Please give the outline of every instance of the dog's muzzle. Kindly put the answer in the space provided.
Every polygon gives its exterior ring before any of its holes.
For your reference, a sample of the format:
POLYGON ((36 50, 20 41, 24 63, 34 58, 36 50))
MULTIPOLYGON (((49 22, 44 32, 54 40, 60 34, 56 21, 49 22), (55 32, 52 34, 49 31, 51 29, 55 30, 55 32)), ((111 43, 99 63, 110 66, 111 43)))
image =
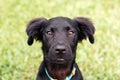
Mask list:
POLYGON ((48 58, 46 58, 47 60, 48 61, 52 63, 55 63, 62 64, 70 62, 74 59, 74 54, 72 52, 71 48, 69 46, 65 45, 61 44, 63 45, 57 44, 55 45, 50 47, 49 51, 46 57, 48 58))

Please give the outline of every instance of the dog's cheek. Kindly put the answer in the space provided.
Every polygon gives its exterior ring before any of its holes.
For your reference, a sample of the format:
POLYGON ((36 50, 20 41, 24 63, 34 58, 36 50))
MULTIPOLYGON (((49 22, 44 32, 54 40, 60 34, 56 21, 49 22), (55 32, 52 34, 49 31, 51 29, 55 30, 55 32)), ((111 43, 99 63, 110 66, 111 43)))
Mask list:
POLYGON ((75 48, 78 42, 78 36, 76 35, 71 39, 70 44, 73 49, 74 46, 75 48))

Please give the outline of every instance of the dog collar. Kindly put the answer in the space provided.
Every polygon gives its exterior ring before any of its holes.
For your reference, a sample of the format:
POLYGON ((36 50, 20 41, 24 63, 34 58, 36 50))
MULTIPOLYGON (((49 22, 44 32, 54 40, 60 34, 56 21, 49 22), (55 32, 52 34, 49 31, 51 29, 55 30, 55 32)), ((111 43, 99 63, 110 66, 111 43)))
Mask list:
MULTIPOLYGON (((69 80, 75 75, 76 67, 74 65, 71 73, 71 74, 64 79, 65 80, 69 80)), ((45 67, 45 71, 47 76, 50 80, 59 80, 57 79, 53 79, 49 74, 46 68, 45 67)))

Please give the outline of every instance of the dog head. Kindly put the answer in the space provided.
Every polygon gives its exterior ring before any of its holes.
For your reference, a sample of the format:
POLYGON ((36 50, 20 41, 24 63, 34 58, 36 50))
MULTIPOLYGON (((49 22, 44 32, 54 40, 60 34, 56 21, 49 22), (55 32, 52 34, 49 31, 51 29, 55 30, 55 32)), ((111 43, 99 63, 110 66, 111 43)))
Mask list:
POLYGON ((28 44, 31 45, 33 44, 34 40, 34 39, 42 42, 42 48, 44 55, 44 60, 50 62, 50 63, 63 64, 70 63, 74 61, 76 56, 76 50, 77 44, 80 40, 80 42, 84 39, 88 38, 91 43, 94 43, 94 37, 93 35, 95 31, 95 29, 92 23, 89 19, 83 17, 79 17, 72 19, 65 17, 56 17, 54 18, 48 19, 42 18, 38 18, 31 21, 29 23, 26 30, 28 37, 28 44))

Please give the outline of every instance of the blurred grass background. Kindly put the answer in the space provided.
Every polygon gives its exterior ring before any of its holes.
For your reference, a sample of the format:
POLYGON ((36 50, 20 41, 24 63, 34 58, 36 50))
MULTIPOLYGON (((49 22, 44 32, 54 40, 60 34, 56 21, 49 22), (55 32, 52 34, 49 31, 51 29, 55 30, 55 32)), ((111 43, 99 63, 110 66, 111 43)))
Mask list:
POLYGON ((83 41, 83 43, 78 45, 77 54, 77 58, 76 60, 81 70, 85 80, 120 80, 120 0, 53 0, 4 0, 0 0, 0 80, 35 80, 39 65, 41 63, 42 59, 42 53, 40 49, 41 45, 41 42, 39 45, 39 42, 35 42, 31 47, 28 46, 26 42, 27 40, 27 36, 25 31, 27 23, 32 19, 38 17, 44 17, 49 18, 57 16, 63 16, 72 18, 80 16, 86 17, 90 18, 93 22, 96 28, 95 38, 95 42, 93 45, 88 42, 90 41, 83 41))

